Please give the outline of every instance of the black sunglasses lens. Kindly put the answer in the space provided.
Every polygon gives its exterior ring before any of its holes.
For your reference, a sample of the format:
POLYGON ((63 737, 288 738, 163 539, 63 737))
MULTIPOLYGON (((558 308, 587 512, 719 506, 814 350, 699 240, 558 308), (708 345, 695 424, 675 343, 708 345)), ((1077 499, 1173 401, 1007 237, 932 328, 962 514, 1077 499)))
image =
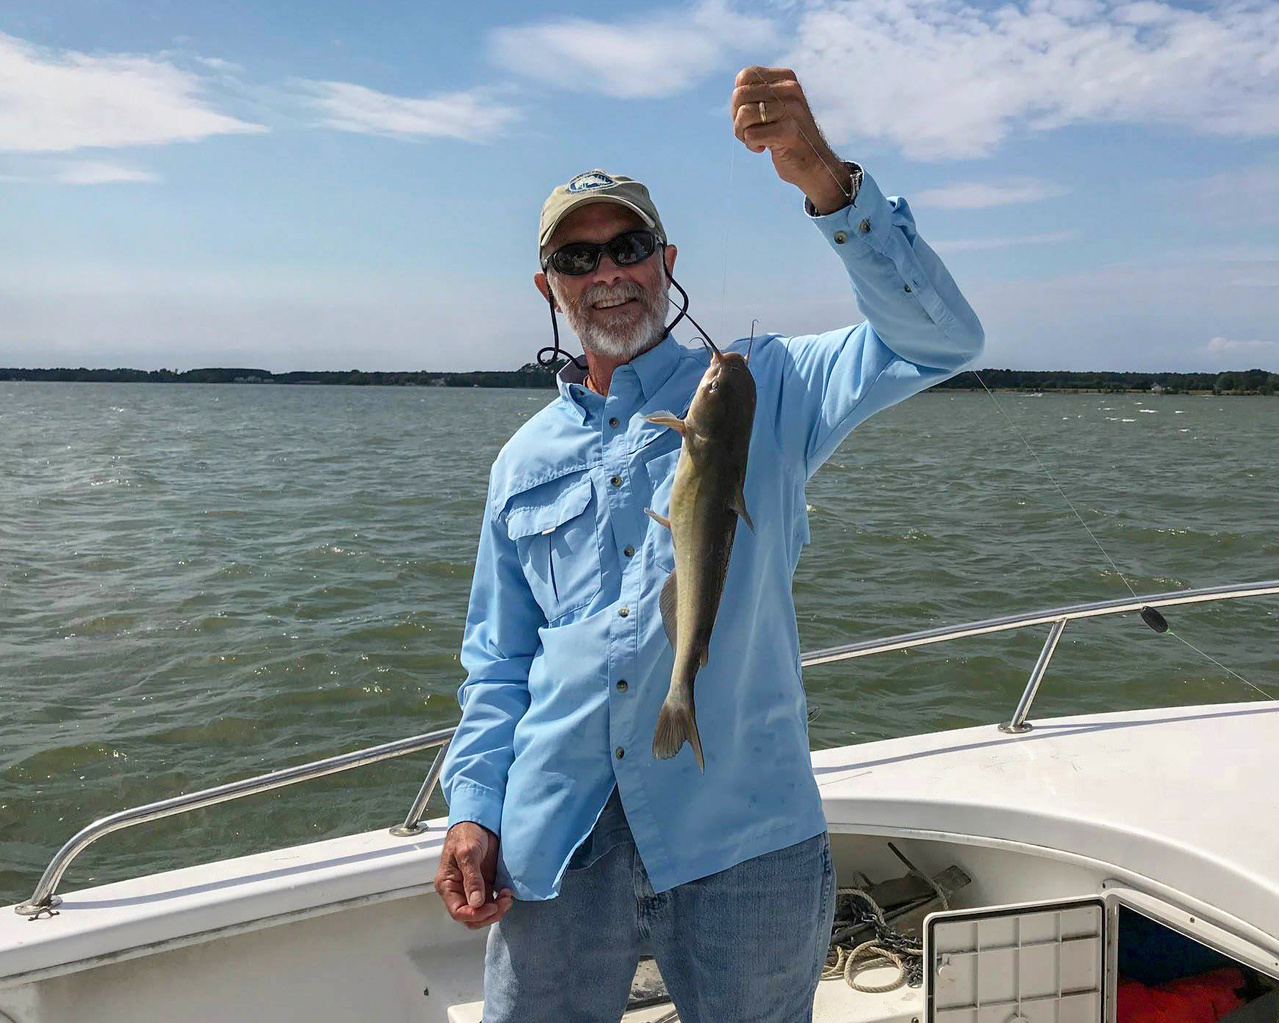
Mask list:
POLYGON ((649 231, 631 231, 618 236, 608 243, 608 250, 611 258, 619 265, 632 265, 640 262, 652 255, 656 247, 656 237, 649 231))
POLYGON ((656 250, 657 240, 653 232, 638 230, 624 233, 605 243, 576 242, 565 245, 551 254, 547 262, 561 274, 575 276, 592 272, 597 268, 602 251, 607 251, 615 263, 620 266, 634 265, 648 258, 656 250))
POLYGON ((550 255, 550 263, 559 272, 568 275, 581 275, 593 271, 598 264, 601 246, 586 242, 567 244, 550 255))

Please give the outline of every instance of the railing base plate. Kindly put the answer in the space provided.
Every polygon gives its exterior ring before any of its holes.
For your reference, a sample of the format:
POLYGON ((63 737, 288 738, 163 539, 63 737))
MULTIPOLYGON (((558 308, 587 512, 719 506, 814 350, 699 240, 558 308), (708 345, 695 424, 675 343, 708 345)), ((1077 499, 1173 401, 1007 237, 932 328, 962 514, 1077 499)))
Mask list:
POLYGON ((1033 730, 1033 725, 1029 723, 1024 723, 1019 726, 1014 726, 1009 722, 998 724, 998 730, 1007 734, 1023 734, 1033 730))
POLYGON ((403 825, 398 825, 388 829, 390 834, 397 837, 414 837, 423 833, 429 830, 429 826, 425 824, 420 824, 413 827, 406 827, 403 825))
POLYGON ((40 903, 24 902, 14 906, 14 910, 17 914, 34 919, 45 913, 52 915, 54 908, 62 904, 62 898, 53 894, 47 901, 40 903))

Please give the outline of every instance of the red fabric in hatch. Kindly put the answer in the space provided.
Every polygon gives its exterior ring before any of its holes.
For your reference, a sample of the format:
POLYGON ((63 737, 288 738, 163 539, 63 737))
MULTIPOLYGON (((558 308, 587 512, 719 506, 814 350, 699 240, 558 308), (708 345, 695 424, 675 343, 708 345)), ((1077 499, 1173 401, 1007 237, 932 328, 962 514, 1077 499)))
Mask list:
POLYGON ((1149 986, 1136 981, 1121 981, 1117 990, 1117 1023, 1213 1023, 1221 1017, 1244 1003, 1236 992, 1246 986, 1243 974, 1237 968, 1224 968, 1196 976, 1180 979, 1156 986, 1149 986))

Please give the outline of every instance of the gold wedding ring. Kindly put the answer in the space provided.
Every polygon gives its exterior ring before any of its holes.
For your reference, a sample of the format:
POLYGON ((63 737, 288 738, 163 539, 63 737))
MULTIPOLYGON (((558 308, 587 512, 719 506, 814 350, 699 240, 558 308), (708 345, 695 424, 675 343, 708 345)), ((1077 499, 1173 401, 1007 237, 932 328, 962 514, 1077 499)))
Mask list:
POLYGON ((768 120, 766 110, 765 101, 761 100, 758 103, 758 110, 761 124, 765 124, 768 120))

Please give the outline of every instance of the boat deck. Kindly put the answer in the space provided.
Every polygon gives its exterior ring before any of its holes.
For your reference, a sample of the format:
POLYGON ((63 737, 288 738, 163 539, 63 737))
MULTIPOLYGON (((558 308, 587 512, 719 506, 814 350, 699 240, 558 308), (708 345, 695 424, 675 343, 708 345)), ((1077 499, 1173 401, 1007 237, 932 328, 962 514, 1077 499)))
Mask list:
MULTIPOLYGON (((924 1006, 922 988, 900 987, 893 992, 873 994, 855 991, 842 978, 820 981, 814 1005, 813 1023, 905 1023, 922 1018, 924 1006)), ((658 1023, 674 1011, 670 1002, 630 1011, 623 1018, 622 1023, 658 1023)), ((482 1023, 483 1002, 472 1002, 451 1007, 448 1014, 448 1023, 482 1023)), ((871 987, 890 982, 897 972, 893 967, 864 969, 859 976, 859 982, 871 987)))

